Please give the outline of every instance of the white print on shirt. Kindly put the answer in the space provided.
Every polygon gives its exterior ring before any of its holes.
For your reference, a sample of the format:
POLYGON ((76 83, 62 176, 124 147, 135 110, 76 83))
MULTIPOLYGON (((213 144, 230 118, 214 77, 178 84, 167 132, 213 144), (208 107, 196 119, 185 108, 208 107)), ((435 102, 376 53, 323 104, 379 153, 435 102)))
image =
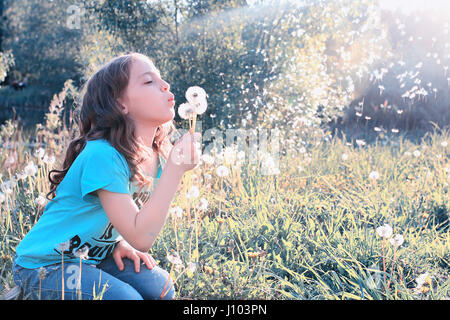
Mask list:
MULTIPOLYGON (((100 262, 101 261, 111 254, 118 242, 119 241, 113 240, 108 240, 112 238, 112 231, 114 227, 109 223, 103 232, 102 236, 98 239, 94 238, 91 238, 87 241, 81 244, 81 239, 79 235, 75 235, 69 240, 70 244, 68 250, 63 252, 64 256, 68 258, 77 258, 74 254, 76 250, 85 246, 89 249, 88 254, 87 260, 100 262)), ((54 250, 60 254, 61 254, 58 250, 54 250)))

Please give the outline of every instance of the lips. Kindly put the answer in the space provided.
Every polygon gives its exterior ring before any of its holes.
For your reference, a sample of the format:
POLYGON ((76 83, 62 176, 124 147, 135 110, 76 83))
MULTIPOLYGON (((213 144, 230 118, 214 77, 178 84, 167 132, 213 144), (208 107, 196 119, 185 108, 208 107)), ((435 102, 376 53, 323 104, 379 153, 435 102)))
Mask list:
POLYGON ((175 101, 174 98, 174 96, 172 96, 167 100, 170 101, 175 101))

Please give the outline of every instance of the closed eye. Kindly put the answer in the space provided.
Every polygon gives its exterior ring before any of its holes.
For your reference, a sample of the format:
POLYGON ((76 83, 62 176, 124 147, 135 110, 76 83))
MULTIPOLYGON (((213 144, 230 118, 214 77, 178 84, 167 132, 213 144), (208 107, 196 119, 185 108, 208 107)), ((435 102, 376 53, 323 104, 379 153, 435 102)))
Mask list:
POLYGON ((144 83, 147 84, 154 82, 152 81, 149 81, 147 82, 144 83))

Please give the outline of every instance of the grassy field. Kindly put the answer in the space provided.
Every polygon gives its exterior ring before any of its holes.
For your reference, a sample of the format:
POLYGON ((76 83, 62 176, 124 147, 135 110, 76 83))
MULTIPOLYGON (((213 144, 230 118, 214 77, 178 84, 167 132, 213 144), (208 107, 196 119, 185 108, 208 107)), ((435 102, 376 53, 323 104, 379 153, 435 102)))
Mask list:
MULTIPOLYGON (((385 143, 378 140, 373 144, 355 143, 335 138, 326 140, 320 135, 309 137, 305 146, 280 158, 279 175, 261 175, 258 165, 252 165, 245 161, 240 164, 226 164, 230 175, 219 177, 216 171, 218 164, 203 164, 183 177, 182 185, 175 198, 166 224, 151 252, 160 265, 172 273, 179 299, 449 299, 450 286, 449 269, 450 254, 448 185, 450 176, 449 149, 449 131, 426 135, 417 145, 401 137, 385 143), (381 237, 376 229, 387 224, 394 230, 390 239, 381 237), (390 241, 400 234, 404 242, 390 241)), ((32 137, 21 131, 11 122, 1 126, 0 137, 3 148, 0 155, 1 200, 0 223, 1 236, 0 255, 0 290, 5 291, 14 286, 11 270, 15 248, 41 215, 46 202, 44 198, 49 186, 47 175, 62 159, 69 135, 65 128, 58 128, 58 108, 53 108, 54 117, 47 117, 47 124, 38 127, 32 137), (54 163, 51 155, 59 155, 54 163)))

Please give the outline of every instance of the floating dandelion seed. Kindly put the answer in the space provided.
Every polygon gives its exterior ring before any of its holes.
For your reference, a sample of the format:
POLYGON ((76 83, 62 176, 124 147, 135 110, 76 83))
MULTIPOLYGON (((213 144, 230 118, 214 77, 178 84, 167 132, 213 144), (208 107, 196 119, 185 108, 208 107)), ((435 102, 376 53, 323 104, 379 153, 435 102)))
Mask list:
POLYGON ((362 139, 356 139, 356 142, 358 146, 362 146, 366 145, 366 142, 362 139))
POLYGON ((390 130, 394 133, 398 133, 400 131, 398 129, 394 128, 390 130))

